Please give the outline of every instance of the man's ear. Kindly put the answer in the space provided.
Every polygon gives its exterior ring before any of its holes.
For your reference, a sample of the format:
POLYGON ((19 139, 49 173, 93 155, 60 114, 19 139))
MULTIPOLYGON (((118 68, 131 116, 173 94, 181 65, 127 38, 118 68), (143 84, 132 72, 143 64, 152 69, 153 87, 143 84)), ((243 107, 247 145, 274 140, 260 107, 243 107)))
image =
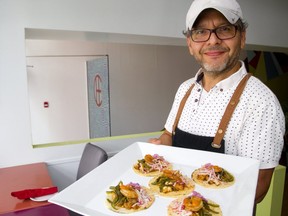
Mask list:
POLYGON ((244 32, 241 32, 241 49, 244 49, 246 42, 246 31, 242 31, 244 32))
POLYGON ((190 37, 187 37, 186 40, 189 51, 191 55, 193 55, 192 42, 190 37))

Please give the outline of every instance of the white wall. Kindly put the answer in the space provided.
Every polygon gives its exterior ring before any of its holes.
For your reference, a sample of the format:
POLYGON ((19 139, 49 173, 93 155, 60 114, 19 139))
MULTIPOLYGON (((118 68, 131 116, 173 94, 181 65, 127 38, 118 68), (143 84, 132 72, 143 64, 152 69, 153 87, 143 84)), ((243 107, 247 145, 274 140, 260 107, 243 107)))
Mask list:
MULTIPOLYGON (((0 167, 8 166, 39 161, 48 161, 69 158, 79 157, 84 145, 74 145, 33 149, 31 143, 31 132, 27 91, 27 80, 25 56, 24 29, 29 28, 87 31, 119 33, 143 35, 149 35, 180 38, 185 24, 185 16, 191 1, 187 0, 148 0, 144 1, 136 0, 54 0, 47 1, 40 0, 0 0, 0 143, 0 167)), ((265 0, 239 0, 247 19, 250 24, 247 41, 249 44, 256 45, 288 48, 288 35, 287 28, 288 12, 288 0, 271 1, 265 0)))

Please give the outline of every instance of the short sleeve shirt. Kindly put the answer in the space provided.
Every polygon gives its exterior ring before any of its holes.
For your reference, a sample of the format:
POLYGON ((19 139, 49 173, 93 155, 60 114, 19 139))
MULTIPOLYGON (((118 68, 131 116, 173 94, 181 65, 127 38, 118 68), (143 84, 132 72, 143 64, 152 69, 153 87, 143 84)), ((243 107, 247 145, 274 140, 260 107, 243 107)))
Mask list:
MULTIPOLYGON (((278 165, 282 153, 285 124, 284 115, 278 100, 271 90, 258 79, 252 76, 248 81, 237 106, 230 120, 224 136, 225 144, 225 153, 259 160, 261 169, 273 168, 278 165)), ((196 135, 214 137, 227 105, 233 94, 238 84, 247 73, 243 62, 241 62, 242 66, 236 73, 218 83, 208 92, 204 90, 199 79, 202 73, 200 69, 194 78, 188 80, 181 84, 177 92, 170 112, 165 125, 165 129, 169 132, 171 132, 180 103, 183 97, 192 84, 196 83, 184 107, 178 124, 178 128, 186 132, 196 135)))

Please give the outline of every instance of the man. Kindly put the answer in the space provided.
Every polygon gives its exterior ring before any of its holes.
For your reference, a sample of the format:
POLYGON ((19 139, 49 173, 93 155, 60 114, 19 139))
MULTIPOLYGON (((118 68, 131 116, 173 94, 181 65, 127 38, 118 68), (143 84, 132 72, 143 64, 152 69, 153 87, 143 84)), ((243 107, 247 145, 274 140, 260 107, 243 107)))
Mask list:
POLYGON ((285 129, 283 112, 276 97, 263 83, 253 76, 249 78, 243 62, 239 60, 241 50, 245 45, 247 25, 243 18, 241 8, 235 0, 195 0, 188 11, 186 19, 186 32, 187 42, 190 53, 201 66, 195 77, 184 82, 177 91, 174 102, 166 123, 164 132, 159 138, 149 139, 150 143, 169 145, 212 151, 257 159, 261 162, 256 193, 255 202, 259 203, 264 197, 269 187, 274 168, 278 165, 282 150, 284 133, 285 129), (235 91, 240 96, 239 102, 234 98, 230 101, 235 91), (230 114, 224 114, 226 108, 230 110, 230 114), (236 89, 238 85, 243 91, 236 89))

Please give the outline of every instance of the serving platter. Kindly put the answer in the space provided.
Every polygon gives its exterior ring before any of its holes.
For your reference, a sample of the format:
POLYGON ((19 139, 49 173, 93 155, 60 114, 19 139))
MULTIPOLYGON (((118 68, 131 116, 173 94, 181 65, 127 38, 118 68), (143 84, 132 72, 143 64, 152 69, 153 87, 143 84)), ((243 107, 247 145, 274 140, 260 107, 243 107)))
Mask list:
POLYGON ((37 202, 42 202, 47 201, 57 194, 59 192, 55 192, 57 193, 42 196, 36 197, 31 197, 30 200, 37 202))
MULTIPOLYGON (((132 182, 137 183, 147 187, 151 177, 146 177, 138 175, 132 169, 133 165, 147 154, 157 154, 162 156, 173 164, 173 169, 180 170, 182 174, 190 177, 192 172, 203 165, 209 163, 220 166, 229 171, 235 176, 235 184, 227 188, 219 189, 209 189, 195 184, 195 191, 199 192, 205 197, 212 200, 220 205, 224 216, 235 216, 252 215, 259 167, 259 161, 253 159, 203 151, 151 144, 143 142, 136 142, 121 151, 83 177, 60 192, 51 198, 49 202, 59 205, 86 216, 101 216, 120 215, 112 211, 107 208, 105 203, 106 199, 106 191, 108 191, 110 186, 116 186, 121 180, 124 184, 132 182)), ((146 210, 129 214, 134 216, 155 215, 167 215, 167 207, 173 198, 157 196, 155 201, 151 207, 146 210)))

